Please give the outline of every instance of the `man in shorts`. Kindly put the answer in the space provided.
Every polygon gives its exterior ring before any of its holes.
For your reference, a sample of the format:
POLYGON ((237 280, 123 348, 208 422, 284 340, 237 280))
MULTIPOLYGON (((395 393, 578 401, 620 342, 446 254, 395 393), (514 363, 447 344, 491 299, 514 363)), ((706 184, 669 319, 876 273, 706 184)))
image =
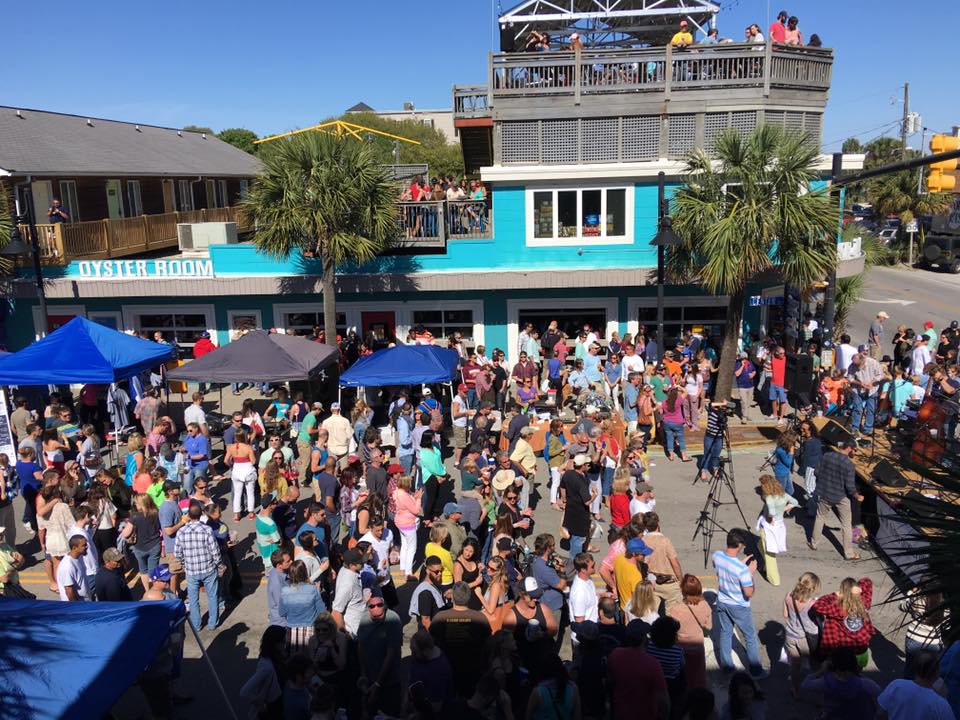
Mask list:
POLYGON ((463 449, 467 446, 468 428, 468 420, 476 412, 470 409, 467 399, 468 385, 461 383, 458 387, 458 393, 453 399, 451 406, 451 411, 453 431, 454 463, 459 468, 463 449))

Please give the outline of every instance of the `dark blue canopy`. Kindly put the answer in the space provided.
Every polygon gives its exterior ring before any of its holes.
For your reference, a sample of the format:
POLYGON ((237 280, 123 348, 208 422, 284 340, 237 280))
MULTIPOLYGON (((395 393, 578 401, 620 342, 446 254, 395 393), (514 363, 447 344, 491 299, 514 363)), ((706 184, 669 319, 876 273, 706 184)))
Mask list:
POLYGON ((8 600, 0 598, 0 696, 4 698, 0 716, 20 720, 83 720, 102 717, 151 662, 170 632, 186 615, 181 601, 132 602, 75 602, 8 600))
POLYGON ((459 356, 456 351, 433 346, 399 345, 361 358, 340 377, 340 385, 346 387, 371 387, 441 382, 448 382, 452 380, 458 366, 459 356))
POLYGON ((82 383, 107 384, 128 378, 150 368, 155 367, 170 357, 174 347, 134 337, 98 324, 81 317, 76 317, 40 340, 15 353, 0 360, 0 385, 36 385, 82 383))

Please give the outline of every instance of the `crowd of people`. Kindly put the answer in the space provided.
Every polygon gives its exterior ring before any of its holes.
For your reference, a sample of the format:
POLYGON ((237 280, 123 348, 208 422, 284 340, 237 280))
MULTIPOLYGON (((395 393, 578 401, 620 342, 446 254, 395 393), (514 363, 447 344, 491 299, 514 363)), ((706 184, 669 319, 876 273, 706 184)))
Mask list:
POLYGON ((446 176, 442 176, 425 179, 417 174, 408 185, 404 185, 399 196, 401 217, 400 221, 407 238, 434 237, 439 234, 441 218, 447 233, 452 235, 483 234, 488 230, 489 218, 486 186, 478 179, 469 180, 465 177, 460 180, 446 176), (437 206, 443 202, 442 209, 437 206))
MULTIPOLYGON (((714 601, 682 563, 657 509, 649 445, 659 436, 668 459, 692 460, 684 445, 684 430, 705 427, 699 478, 707 480, 716 468, 729 413, 725 401, 712 400, 718 353, 709 332, 688 333, 663 352, 643 325, 634 336, 601 338, 587 323, 569 335, 553 321, 541 333, 529 323, 521 328, 512 368, 501 349, 469 348, 455 335, 447 343, 462 354, 461 380, 449 404, 430 388, 387 388, 372 408, 362 396, 347 406, 310 402, 282 387, 260 389, 270 394, 265 410, 248 397, 222 432, 222 455, 197 391, 179 426, 150 386, 131 408, 139 430, 128 437, 122 466, 111 467, 101 448, 96 387, 50 397, 37 408, 17 397, 10 420, 19 448, 15 461, 0 455, 0 582, 7 596, 31 597, 16 575, 27 558, 18 548, 13 499, 22 495, 24 531, 39 542, 52 596, 64 601, 185 599, 193 627, 216 629, 224 613, 243 597, 240 544, 249 538, 266 575, 267 616, 256 671, 240 692, 251 717, 432 717, 455 711, 472 717, 763 718, 765 676, 751 603, 758 571, 774 586, 781 584, 776 559, 788 550, 785 514, 804 511, 816 517, 809 545, 815 549, 828 514, 838 514, 846 558, 855 561, 858 493, 851 459, 855 444, 824 447, 810 421, 783 433, 758 484, 763 503, 754 538, 747 528, 733 529, 711 559, 719 585, 714 601), (715 658, 728 677, 728 691, 715 696, 707 680, 707 656, 716 624, 715 658), (560 533, 545 532, 535 510, 541 496, 560 526, 560 533), (746 671, 737 671, 732 651, 735 627, 746 646, 746 671), (540 429, 534 415, 546 408, 558 415, 540 429), (403 621, 414 623, 405 660, 403 621), (239 531, 244 518, 254 521, 253 537, 239 531), (140 579, 132 593, 124 572, 140 579), (607 415, 620 411, 622 427, 607 415)), ((807 572, 784 598, 782 617, 792 693, 820 695, 826 717, 954 717, 949 703, 933 689, 947 683, 954 708, 960 693, 954 647, 943 654, 937 600, 913 594, 907 600, 906 675, 883 690, 860 674, 870 658, 872 584, 870 578, 845 578, 836 591, 824 591, 816 574, 807 572)), ((768 398, 775 416, 784 420, 783 349, 758 342, 736 366, 745 418, 755 397, 768 398)), ((182 637, 173 636, 140 682, 156 717, 170 716, 182 637)), ((882 362, 884 314, 870 327, 870 347, 849 357, 853 380, 882 362)), ((956 325, 922 337, 943 361, 956 360, 956 325)), ((409 341, 436 343, 428 329, 416 327, 409 341)), ((908 339, 906 327, 894 340, 902 364, 908 339)), ((936 377, 957 378, 954 369, 927 372, 929 390, 936 377)))

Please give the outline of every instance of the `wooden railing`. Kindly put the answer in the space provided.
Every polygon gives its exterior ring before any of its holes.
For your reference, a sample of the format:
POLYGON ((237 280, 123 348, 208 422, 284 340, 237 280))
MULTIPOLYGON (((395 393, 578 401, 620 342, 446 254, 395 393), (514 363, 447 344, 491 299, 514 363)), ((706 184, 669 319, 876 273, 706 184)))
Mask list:
MULTIPOLYGON (((125 218, 53 224, 40 224, 36 225, 43 263, 51 265, 64 265, 74 260, 115 258, 177 246, 177 225, 183 223, 218 222, 236 222, 241 232, 251 229, 242 221, 237 207, 226 207, 125 218)), ((21 231, 25 238, 29 238, 29 227, 21 226, 21 231)))
MULTIPOLYGON (((770 88, 802 89, 823 93, 830 88, 833 51, 828 49, 779 45, 724 44, 678 49, 670 47, 560 51, 544 53, 496 53, 491 55, 489 72, 490 88, 489 97, 493 105, 513 97, 572 96, 577 103, 582 96, 622 93, 659 93, 668 98, 672 92, 740 87, 754 87, 769 95, 770 88)), ((487 86, 454 86, 454 116, 465 118, 490 114, 487 86)))

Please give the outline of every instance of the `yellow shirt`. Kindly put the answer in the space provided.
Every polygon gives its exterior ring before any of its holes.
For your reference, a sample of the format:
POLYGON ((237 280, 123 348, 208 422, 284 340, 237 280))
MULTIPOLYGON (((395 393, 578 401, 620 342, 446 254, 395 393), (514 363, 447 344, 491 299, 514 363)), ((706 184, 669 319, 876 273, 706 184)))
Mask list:
POLYGON ((514 451, 510 456, 510 460, 518 464, 529 474, 535 473, 537 461, 536 456, 530 444, 522 438, 518 438, 514 451))
POLYGON ((443 569, 441 581, 442 586, 452 585, 454 581, 453 568, 453 559, 451 553, 436 543, 430 542, 426 543, 424 558, 435 556, 441 559, 443 569))
POLYGON ((614 562, 614 574, 617 592, 621 608, 626 609, 629 605, 636 585, 643 580, 642 574, 637 565, 626 558, 625 555, 619 555, 614 562))
POLYGON ((680 31, 680 32, 675 33, 671 40, 671 45, 676 46, 688 46, 693 44, 693 38, 691 33, 689 32, 680 31))

